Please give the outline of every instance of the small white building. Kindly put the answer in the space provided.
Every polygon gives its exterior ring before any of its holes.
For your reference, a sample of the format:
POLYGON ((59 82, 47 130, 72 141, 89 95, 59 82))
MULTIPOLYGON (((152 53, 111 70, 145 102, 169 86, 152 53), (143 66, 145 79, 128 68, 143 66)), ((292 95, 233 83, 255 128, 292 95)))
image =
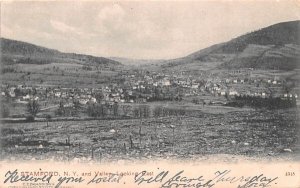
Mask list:
POLYGON ((97 102, 96 98, 92 97, 91 99, 90 97, 90 101, 93 103, 97 103, 97 102))
POLYGON ((88 104, 86 103, 90 100, 84 99, 79 99, 79 103, 83 105, 88 104))
POLYGON ((57 92, 53 95, 55 95, 55 97, 60 97, 61 96, 61 92, 57 92))
POLYGON ((234 90, 230 90, 232 91, 229 91, 229 95, 232 96, 238 95, 238 92, 234 90))
POLYGON ((196 89, 198 89, 199 85, 197 84, 192 84, 191 88, 196 89))
POLYGON ((164 86, 170 86, 171 84, 169 80, 164 80, 163 83, 164 86))
POLYGON ((220 94, 221 96, 225 96, 226 94, 226 92, 225 91, 221 91, 220 94))

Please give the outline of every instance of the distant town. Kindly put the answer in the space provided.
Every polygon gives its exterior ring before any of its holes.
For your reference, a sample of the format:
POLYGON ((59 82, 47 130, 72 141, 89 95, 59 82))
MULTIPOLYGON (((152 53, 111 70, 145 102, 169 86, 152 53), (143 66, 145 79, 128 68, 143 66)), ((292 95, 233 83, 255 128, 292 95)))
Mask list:
MULTIPOLYGON (((156 101, 181 101, 185 98, 192 98, 192 102, 196 104, 214 104, 225 105, 237 96, 263 98, 263 99, 272 98, 279 98, 283 100, 293 99, 296 103, 298 99, 297 91, 293 88, 286 88, 286 80, 282 79, 278 76, 260 78, 252 75, 253 69, 240 69, 238 70, 229 70, 221 77, 216 74, 212 74, 208 75, 204 73, 199 77, 191 76, 184 71, 167 73, 152 71, 153 72, 142 70, 122 71, 118 76, 122 78, 123 82, 115 84, 108 84, 104 85, 100 88, 75 88, 55 87, 20 85, 1 85, 1 95, 8 100, 12 100, 16 103, 26 104, 33 100, 43 104, 39 110, 49 108, 49 104, 58 104, 62 107, 73 107, 77 102, 79 105, 106 104, 112 106, 118 104, 135 103, 144 104, 156 101), (201 99, 204 95, 211 96, 211 98, 201 99)), ((18 113, 13 115, 17 117, 18 113)))

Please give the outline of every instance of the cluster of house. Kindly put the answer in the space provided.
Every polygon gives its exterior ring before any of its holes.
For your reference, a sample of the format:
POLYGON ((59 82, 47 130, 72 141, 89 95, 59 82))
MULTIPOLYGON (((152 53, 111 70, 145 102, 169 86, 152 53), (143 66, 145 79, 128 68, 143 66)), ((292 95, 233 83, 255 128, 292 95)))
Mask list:
POLYGON ((293 90, 294 91, 288 92, 284 91, 281 86, 282 81, 272 80, 268 79, 264 79, 258 80, 258 79, 245 82, 243 79, 236 81, 236 79, 232 79, 228 81, 230 79, 226 79, 225 82, 214 82, 210 81, 205 84, 205 90, 209 92, 214 95, 225 96, 252 96, 265 98, 270 97, 293 98, 298 98, 297 91, 293 90), (266 83, 271 84, 271 85, 266 86, 266 83))
POLYGON ((244 75, 246 74, 236 75, 225 79, 214 75, 210 77, 195 78, 185 74, 180 73, 171 75, 167 74, 147 71, 147 72, 140 73, 136 72, 123 74, 124 79, 124 83, 118 84, 110 84, 101 88, 71 88, 49 87, 42 86, 38 87, 33 87, 21 85, 13 86, 1 85, 1 95, 17 99, 20 102, 42 99, 53 98, 78 100, 80 104, 95 103, 102 101, 126 103, 124 102, 145 102, 157 95, 158 88, 161 93, 171 98, 179 93, 174 93, 175 91, 169 88, 177 89, 181 88, 182 96, 199 95, 204 92, 212 93, 212 95, 225 96, 236 96, 243 95, 263 97, 267 97, 276 95, 285 98, 298 97, 296 93, 292 93, 282 92, 280 85, 284 82, 275 76, 273 79, 267 78, 251 78, 244 75), (268 89, 272 87, 274 91, 268 89))
POLYGON ((151 73, 145 74, 140 74, 123 75, 126 80, 128 84, 132 86, 132 89, 144 89, 147 87, 157 87, 180 86, 186 88, 191 88, 195 89, 199 88, 200 82, 200 80, 193 79, 192 77, 188 76, 178 75, 174 74, 172 75, 160 73, 152 72, 151 73))
POLYGON ((142 100, 137 97, 133 89, 128 88, 124 89, 119 87, 116 85, 109 86, 105 86, 101 88, 72 88, 50 87, 42 87, 44 86, 37 87, 25 86, 23 85, 13 86, 1 85, 1 93, 2 97, 9 97, 15 99, 16 102, 21 103, 26 103, 30 100, 48 100, 52 99, 67 100, 77 100, 80 104, 95 103, 102 101, 110 102, 115 103, 113 102, 118 102, 122 103, 129 102, 131 103, 136 102, 146 102, 146 100, 142 100))

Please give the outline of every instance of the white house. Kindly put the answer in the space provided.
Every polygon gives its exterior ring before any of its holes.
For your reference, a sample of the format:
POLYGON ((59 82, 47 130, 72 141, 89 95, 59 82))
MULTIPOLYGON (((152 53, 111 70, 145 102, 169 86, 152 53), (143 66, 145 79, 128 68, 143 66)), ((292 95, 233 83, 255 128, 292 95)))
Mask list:
POLYGON ((226 94, 226 92, 225 91, 221 91, 220 94, 221 96, 225 96, 226 94))
POLYGON ((86 99, 79 99, 79 103, 84 105, 88 103, 87 102, 90 100, 86 99))
POLYGON ((61 92, 57 92, 53 95, 55 95, 55 97, 60 97, 61 96, 61 92))
POLYGON ((197 84, 192 84, 191 88, 196 89, 200 86, 197 84))
POLYGON ((163 83, 164 86, 170 86, 171 85, 170 80, 164 80, 163 83))
POLYGON ((97 102, 96 98, 92 97, 91 99, 90 97, 90 101, 94 103, 98 103, 97 102))
POLYGON ((230 90, 229 93, 230 96, 238 95, 238 92, 234 90, 230 90))

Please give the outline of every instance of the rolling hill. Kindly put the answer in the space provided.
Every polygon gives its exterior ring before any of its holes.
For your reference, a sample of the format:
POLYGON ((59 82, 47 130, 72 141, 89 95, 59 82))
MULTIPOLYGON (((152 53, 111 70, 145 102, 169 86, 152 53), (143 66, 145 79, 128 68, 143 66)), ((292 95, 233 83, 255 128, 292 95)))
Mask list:
POLYGON ((32 44, 24 42, 2 38, 1 39, 1 53, 2 57, 1 64, 13 64, 17 63, 36 64, 58 63, 70 62, 84 64, 103 65, 110 66, 121 65, 121 63, 107 58, 101 57, 97 57, 89 55, 78 54, 72 53, 64 53, 57 50, 50 49, 32 44))
POLYGON ((300 21, 293 21, 289 22, 285 22, 276 24, 241 36, 224 43, 217 44, 184 57, 167 61, 161 66, 171 68, 182 64, 208 62, 221 62, 220 66, 214 68, 223 68, 227 69, 242 68, 271 69, 286 70, 291 70, 299 68, 300 60, 300 21))
POLYGON ((183 65, 187 65, 190 63, 197 64, 213 62, 212 69, 218 68, 227 69, 244 68, 267 69, 292 70, 299 68, 300 60, 300 20, 297 21, 285 22, 276 24, 241 36, 224 43, 217 44, 201 50, 184 57, 168 60, 136 60, 124 58, 119 58, 115 57, 111 58, 97 57, 89 55, 85 55, 72 53, 65 53, 31 44, 24 42, 1 38, 1 51, 2 59, 1 63, 6 64, 24 63, 29 64, 45 64, 53 62, 58 63, 62 62, 83 64, 101 65, 105 66, 128 65, 155 64, 156 66, 160 64, 163 68, 170 68, 183 65))
POLYGON ((108 57, 108 58, 119 62, 125 65, 134 66, 141 66, 151 64, 159 64, 165 61, 166 60, 160 59, 135 59, 131 58, 115 57, 108 57))

